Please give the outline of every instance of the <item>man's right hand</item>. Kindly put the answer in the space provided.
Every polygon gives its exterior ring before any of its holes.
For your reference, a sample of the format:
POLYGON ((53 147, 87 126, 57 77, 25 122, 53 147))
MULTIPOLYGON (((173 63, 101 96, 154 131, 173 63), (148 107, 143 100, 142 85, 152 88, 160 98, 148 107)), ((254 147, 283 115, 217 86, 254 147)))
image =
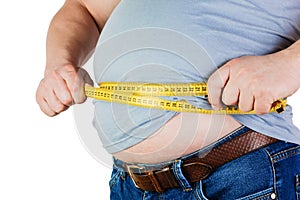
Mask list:
POLYGON ((47 71, 44 77, 41 81, 37 89, 36 96, 36 100, 39 105, 41 109, 46 115, 50 116, 54 116, 68 109, 71 105, 75 104, 79 104, 85 102, 86 98, 85 94, 84 89, 85 84, 93 85, 93 82, 88 73, 84 69, 70 65, 66 65, 55 69, 51 71, 47 71))

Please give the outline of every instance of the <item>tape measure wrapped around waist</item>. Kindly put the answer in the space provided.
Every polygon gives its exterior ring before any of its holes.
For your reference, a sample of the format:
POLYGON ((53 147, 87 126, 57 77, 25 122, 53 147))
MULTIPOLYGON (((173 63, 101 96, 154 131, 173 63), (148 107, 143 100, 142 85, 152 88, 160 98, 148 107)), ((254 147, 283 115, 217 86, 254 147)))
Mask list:
MULTIPOLYGON (((180 112, 190 112, 206 114, 255 114, 254 110, 247 112, 243 112, 236 107, 232 106, 227 106, 220 110, 208 110, 197 107, 184 100, 174 101, 162 99, 161 97, 180 96, 208 96, 207 86, 205 82, 197 83, 170 83, 164 84, 132 82, 101 82, 98 88, 90 86, 85 86, 85 93, 87 97, 90 97, 98 100, 137 106, 145 108, 150 108, 180 112)), ((285 99, 279 99, 273 103, 270 112, 283 112, 287 103, 285 99)))

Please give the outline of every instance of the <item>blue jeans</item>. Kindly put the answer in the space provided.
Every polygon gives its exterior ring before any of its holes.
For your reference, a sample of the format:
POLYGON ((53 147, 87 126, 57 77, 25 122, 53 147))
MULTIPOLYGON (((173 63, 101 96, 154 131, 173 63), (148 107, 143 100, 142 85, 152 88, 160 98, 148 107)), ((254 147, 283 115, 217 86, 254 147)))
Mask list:
MULTIPOLYGON (((182 187, 169 189, 162 193, 144 191, 140 189, 136 188, 130 177, 121 166, 122 161, 116 159, 114 165, 111 179, 109 183, 111 191, 111 200, 173 200, 190 200, 199 199, 199 200, 212 199, 229 200, 233 199, 246 200, 250 199, 261 200, 273 199, 286 200, 300 200, 300 146, 295 144, 279 141, 270 145, 247 154, 220 167, 214 171, 205 179, 192 184, 182 185, 182 187)), ((209 148, 220 144, 250 129, 246 127, 242 127, 208 147, 209 148)), ((201 154, 205 149, 201 149, 189 155, 179 159, 183 160, 192 156, 201 154)), ((143 165, 145 168, 154 166, 143 165)), ((163 165, 168 163, 160 163, 163 165)), ((185 179, 183 175, 181 178, 185 179)))

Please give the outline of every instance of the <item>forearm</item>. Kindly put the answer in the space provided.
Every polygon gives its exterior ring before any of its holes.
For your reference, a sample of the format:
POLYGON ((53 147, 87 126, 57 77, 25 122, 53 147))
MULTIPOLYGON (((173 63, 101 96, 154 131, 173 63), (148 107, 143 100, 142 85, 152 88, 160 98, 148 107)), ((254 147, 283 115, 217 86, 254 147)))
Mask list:
POLYGON ((46 50, 46 69, 45 73, 53 70, 60 66, 66 65, 70 64, 74 66, 80 66, 83 64, 93 51, 99 36, 100 31, 95 21, 91 16, 87 9, 83 5, 77 1, 67 1, 64 5, 53 18, 50 24, 47 37, 46 50))

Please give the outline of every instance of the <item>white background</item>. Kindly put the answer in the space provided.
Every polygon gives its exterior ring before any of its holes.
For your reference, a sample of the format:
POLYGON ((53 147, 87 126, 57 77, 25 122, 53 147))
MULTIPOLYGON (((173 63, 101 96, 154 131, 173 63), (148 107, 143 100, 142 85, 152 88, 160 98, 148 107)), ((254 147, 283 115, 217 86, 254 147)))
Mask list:
POLYGON ((0 104, 1 108, 0 145, 0 200, 7 200, 79 200, 104 200, 109 199, 108 181, 110 176, 111 170, 97 161, 87 152, 80 139, 74 121, 73 108, 54 118, 45 117, 39 109, 35 100, 35 92, 38 84, 43 75, 45 63, 45 39, 50 20, 64 2, 63 0, 1 0, 0 13, 0 21, 1 75, 0 81, 1 93, 0 104))
MULTIPOLYGON (((49 118, 43 115, 35 101, 35 91, 39 82, 43 75, 45 60, 45 39, 49 23, 52 17, 63 3, 63 0, 21 0, 9 1, 1 1, 0 23, 1 75, 0 81, 1 93, 0 104, 1 108, 0 145, 0 199, 7 200, 28 199, 33 200, 74 199, 87 199, 91 200, 102 199, 109 199, 109 193, 108 182, 111 170, 96 160, 90 155, 82 144, 76 128, 72 109, 54 118, 49 118)), ((299 102, 300 96, 299 91, 295 96, 289 99, 289 103, 294 106, 295 114, 294 121, 300 128, 300 106, 295 104, 299 102)))

